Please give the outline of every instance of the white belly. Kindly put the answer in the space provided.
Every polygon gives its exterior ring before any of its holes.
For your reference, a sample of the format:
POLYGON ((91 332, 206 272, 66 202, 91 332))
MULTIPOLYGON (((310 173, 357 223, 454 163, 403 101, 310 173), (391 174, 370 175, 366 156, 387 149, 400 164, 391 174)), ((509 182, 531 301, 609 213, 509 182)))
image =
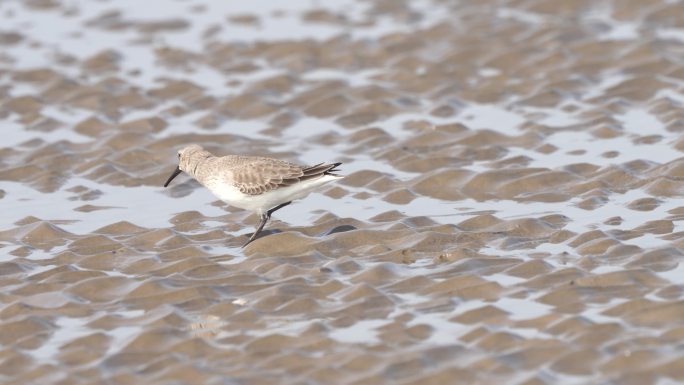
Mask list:
POLYGON ((256 212, 260 214, 280 204, 294 200, 303 198, 319 187, 332 181, 340 178, 340 177, 329 175, 325 175, 320 178, 313 180, 304 181, 293 185, 269 191, 259 195, 248 195, 241 192, 235 187, 229 184, 221 183, 206 186, 216 197, 232 206, 247 210, 256 212))

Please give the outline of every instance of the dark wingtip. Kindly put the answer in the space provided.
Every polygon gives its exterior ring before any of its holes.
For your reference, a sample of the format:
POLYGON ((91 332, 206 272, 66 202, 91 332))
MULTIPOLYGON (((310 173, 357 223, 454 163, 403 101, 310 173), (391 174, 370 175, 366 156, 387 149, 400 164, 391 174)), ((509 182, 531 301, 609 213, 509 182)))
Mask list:
POLYGON ((326 175, 340 176, 334 173, 342 171, 336 168, 342 164, 342 162, 335 162, 337 163, 332 163, 330 168, 323 173, 326 175))
POLYGON ((318 177, 323 175, 327 175, 340 176, 333 173, 341 171, 335 168, 342 164, 340 161, 336 163, 320 163, 314 166, 307 167, 303 169, 303 176, 299 177, 299 181, 318 177))

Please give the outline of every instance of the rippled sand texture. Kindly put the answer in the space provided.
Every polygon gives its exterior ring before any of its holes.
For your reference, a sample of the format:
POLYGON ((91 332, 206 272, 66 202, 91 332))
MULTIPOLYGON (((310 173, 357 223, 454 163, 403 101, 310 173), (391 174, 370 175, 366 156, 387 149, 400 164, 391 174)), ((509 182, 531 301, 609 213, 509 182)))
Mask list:
POLYGON ((684 380, 683 236, 684 132, 684 4, 671 1, 468 1, 287 2, 283 2, 137 1, 37 1, 0 1, 0 115, 2 130, 0 157, 0 382, 7 384, 276 384, 495 384, 674 383, 684 380), (184 175, 169 190, 160 187, 174 167, 176 148, 194 141, 214 152, 269 155, 296 162, 343 161, 347 179, 277 213, 268 228, 271 235, 239 250, 258 218, 224 205, 184 175))

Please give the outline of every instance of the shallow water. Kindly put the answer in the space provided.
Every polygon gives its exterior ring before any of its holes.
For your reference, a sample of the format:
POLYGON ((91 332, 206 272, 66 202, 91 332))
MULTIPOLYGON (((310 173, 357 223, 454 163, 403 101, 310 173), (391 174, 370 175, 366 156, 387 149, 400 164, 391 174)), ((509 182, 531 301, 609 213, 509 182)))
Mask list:
POLYGON ((682 111, 684 69, 677 59, 684 51, 684 8, 677 2, 654 0, 647 4, 612 1, 397 2, 369 1, 221 2, 171 1, 106 1, 1 1, 0 114, 4 135, 0 149, 0 286, 0 373, 3 383, 344 383, 348 384, 481 383, 676 383, 684 379, 680 342, 684 335, 682 248, 684 175, 682 111), (271 234, 240 250, 258 218, 219 202, 207 191, 183 175, 168 190, 160 187, 174 166, 176 148, 194 141, 215 152, 269 155, 305 164, 341 160, 346 179, 278 212, 267 228, 271 234))

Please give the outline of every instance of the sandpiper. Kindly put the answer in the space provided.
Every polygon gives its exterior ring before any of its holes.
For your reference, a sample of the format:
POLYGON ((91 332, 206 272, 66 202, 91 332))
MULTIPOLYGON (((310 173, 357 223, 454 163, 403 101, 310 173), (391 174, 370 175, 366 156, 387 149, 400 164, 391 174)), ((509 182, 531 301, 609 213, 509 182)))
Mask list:
POLYGON ((246 246, 255 239, 275 211, 290 204, 293 200, 303 198, 317 188, 332 181, 343 178, 335 173, 340 163, 321 163, 308 167, 302 166, 272 158, 236 155, 217 157, 196 144, 192 144, 178 151, 178 165, 164 185, 165 188, 183 170, 208 189, 221 200, 233 206, 255 212, 262 219, 256 230, 242 247, 246 246))

